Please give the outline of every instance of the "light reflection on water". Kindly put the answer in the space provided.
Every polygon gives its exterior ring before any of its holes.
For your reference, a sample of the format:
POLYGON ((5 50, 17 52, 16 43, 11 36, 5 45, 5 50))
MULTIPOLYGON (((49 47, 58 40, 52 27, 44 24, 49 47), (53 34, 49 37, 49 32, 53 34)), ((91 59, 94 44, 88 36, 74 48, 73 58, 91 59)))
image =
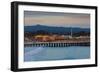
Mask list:
POLYGON ((88 46, 72 46, 70 47, 25 47, 24 50, 24 61, 27 61, 25 62, 30 61, 42 61, 57 60, 67 60, 82 59, 86 59, 90 58, 90 47, 88 46))

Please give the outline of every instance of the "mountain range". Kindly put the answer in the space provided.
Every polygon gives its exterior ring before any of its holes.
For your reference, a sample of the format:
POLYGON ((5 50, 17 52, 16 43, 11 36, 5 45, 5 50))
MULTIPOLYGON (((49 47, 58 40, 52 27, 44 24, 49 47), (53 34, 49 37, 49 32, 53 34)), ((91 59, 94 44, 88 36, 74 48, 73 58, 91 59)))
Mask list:
POLYGON ((26 26, 24 26, 24 32, 36 33, 41 32, 49 33, 56 34, 54 33, 59 34, 69 34, 72 30, 73 33, 77 33, 82 32, 90 33, 90 28, 86 28, 74 27, 63 27, 49 26, 41 25, 37 24, 39 25, 26 26))

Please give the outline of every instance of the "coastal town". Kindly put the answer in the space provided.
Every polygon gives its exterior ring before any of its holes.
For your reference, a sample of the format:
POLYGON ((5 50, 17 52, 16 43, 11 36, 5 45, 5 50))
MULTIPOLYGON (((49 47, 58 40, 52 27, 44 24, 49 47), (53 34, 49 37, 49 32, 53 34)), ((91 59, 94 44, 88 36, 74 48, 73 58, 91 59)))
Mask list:
POLYGON ((72 45, 76 45, 83 46, 81 45, 85 46, 89 46, 90 44, 90 36, 85 34, 86 35, 74 36, 73 36, 72 32, 71 35, 65 35, 51 34, 37 34, 33 35, 35 34, 28 34, 30 33, 26 34, 25 35, 24 41, 25 43, 24 42, 25 46, 29 46, 29 45, 33 46, 34 44, 34 46, 38 45, 39 46, 44 46, 42 45, 47 46, 47 44, 51 44, 51 46, 55 46, 55 44, 57 48, 57 44, 59 47, 59 44, 67 44, 64 46, 68 45, 72 46, 70 45, 74 46, 72 45))
POLYGON ((48 42, 61 41, 59 42, 64 41, 76 41, 74 40, 80 41, 84 40, 85 41, 89 41, 90 39, 90 37, 88 36, 81 36, 75 37, 62 35, 34 35, 36 36, 32 36, 28 38, 29 37, 25 37, 24 41, 25 39, 25 42, 33 42, 31 41, 36 42, 48 42))

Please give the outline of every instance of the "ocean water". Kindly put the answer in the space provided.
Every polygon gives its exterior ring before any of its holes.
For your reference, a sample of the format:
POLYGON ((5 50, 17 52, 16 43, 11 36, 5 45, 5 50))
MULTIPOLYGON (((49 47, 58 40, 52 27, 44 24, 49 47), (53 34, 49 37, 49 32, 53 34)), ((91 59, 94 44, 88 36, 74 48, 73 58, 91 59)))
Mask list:
POLYGON ((86 59, 90 58, 90 47, 88 46, 72 46, 68 47, 25 47, 24 50, 24 60, 25 62, 30 61, 43 61, 58 60, 69 60, 82 59, 86 59))

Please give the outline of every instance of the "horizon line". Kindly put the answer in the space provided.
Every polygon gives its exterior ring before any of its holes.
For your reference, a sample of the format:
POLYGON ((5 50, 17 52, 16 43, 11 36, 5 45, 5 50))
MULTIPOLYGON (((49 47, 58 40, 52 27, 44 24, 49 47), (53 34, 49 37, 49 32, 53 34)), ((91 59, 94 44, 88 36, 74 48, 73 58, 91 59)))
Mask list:
POLYGON ((91 27, 86 27, 74 26, 58 26, 54 25, 54 26, 51 25, 47 26, 49 25, 45 25, 41 24, 43 25, 39 24, 34 24, 36 25, 23 25, 26 26, 41 26, 54 27, 60 27, 67 28, 65 27, 74 28, 89 28, 91 27))

